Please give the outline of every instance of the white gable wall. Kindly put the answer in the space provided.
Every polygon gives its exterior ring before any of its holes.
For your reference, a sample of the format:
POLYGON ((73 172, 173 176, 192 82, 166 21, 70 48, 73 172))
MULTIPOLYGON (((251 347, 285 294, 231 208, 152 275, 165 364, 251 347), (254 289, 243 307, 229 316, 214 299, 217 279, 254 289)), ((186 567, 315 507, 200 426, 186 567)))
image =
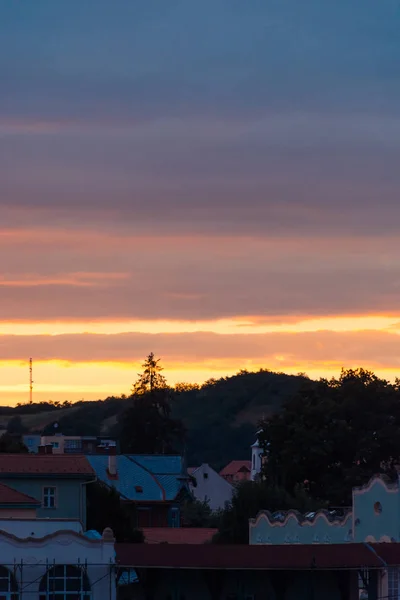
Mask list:
POLYGON ((208 464, 204 463, 191 474, 196 480, 197 486, 190 485, 192 493, 196 499, 202 502, 207 501, 212 510, 216 510, 223 509, 227 503, 231 502, 234 487, 223 478, 214 470, 208 464))

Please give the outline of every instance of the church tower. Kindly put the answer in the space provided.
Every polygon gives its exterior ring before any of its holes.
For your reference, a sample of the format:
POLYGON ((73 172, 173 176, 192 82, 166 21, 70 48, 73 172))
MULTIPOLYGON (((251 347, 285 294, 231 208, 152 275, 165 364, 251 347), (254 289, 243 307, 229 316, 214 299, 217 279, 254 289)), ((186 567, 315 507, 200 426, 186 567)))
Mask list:
POLYGON ((255 442, 251 447, 252 452, 251 465, 251 481, 255 481, 260 474, 262 469, 262 456, 263 452, 259 442, 258 435, 261 433, 258 430, 257 434, 257 438, 255 442))

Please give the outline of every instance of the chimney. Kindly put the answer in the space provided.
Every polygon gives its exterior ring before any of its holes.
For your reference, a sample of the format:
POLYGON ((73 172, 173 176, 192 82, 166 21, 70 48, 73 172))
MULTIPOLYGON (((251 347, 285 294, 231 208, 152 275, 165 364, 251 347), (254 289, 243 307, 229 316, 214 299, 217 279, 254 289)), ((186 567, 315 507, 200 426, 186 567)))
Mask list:
POLYGON ((46 447, 45 445, 42 445, 38 446, 38 454, 46 454, 46 447))
POLYGON ((117 461, 116 450, 116 446, 110 446, 109 449, 108 465, 108 469, 109 475, 113 476, 117 476, 117 461))

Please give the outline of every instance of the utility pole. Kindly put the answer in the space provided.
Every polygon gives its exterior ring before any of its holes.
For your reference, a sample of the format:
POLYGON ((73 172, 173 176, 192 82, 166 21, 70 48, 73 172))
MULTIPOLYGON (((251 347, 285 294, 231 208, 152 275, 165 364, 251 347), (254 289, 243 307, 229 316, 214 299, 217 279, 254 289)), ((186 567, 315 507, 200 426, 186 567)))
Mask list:
POLYGON ((33 383, 32 372, 33 374, 32 367, 32 358, 30 358, 29 361, 29 372, 30 376, 29 381, 29 391, 30 389, 29 403, 32 404, 33 400, 33 383))

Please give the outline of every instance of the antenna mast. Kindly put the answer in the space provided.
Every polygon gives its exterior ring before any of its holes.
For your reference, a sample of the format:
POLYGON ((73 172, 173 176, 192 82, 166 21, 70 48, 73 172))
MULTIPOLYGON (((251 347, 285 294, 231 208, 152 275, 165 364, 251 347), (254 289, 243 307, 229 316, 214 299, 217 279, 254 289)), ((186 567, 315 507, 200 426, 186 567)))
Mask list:
POLYGON ((30 358, 29 361, 29 371, 30 375, 29 382, 30 384, 29 388, 30 392, 29 403, 32 404, 33 400, 33 388, 32 369, 32 358, 30 358))

